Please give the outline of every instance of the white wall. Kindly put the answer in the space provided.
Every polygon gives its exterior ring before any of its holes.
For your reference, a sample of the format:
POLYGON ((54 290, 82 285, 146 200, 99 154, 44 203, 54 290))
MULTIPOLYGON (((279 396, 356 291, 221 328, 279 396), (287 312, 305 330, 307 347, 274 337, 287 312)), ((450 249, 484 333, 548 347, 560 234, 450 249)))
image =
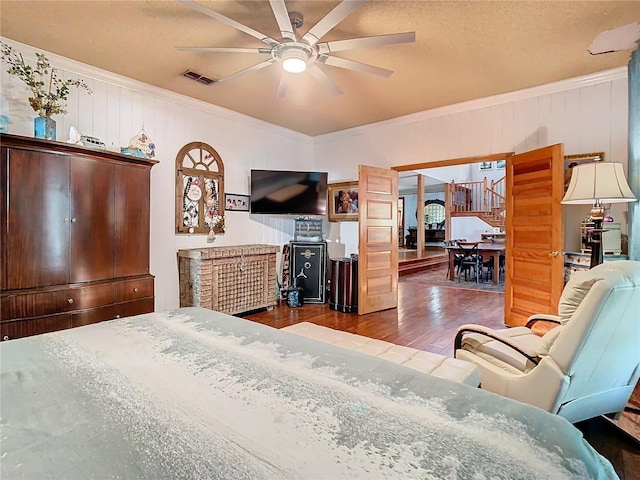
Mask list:
MULTIPOLYGON (((178 235, 174 234, 175 162, 177 153, 187 142, 198 141, 208 143, 220 154, 225 166, 225 191, 229 193, 249 194, 248 176, 251 168, 296 169, 314 169, 312 138, 261 121, 75 62, 44 51, 53 66, 58 67, 63 78, 84 78, 93 91, 92 95, 72 87, 66 115, 56 115, 58 141, 67 140, 70 126, 74 126, 83 134, 100 138, 109 148, 118 151, 121 146, 127 146, 131 137, 137 135, 142 126, 156 145, 156 159, 160 162, 151 169, 151 240, 150 271, 155 277, 156 310, 175 308, 179 305, 179 296, 176 251, 182 248, 207 247, 206 235, 178 235)), ((232 211, 225 214, 226 233, 217 236, 215 245, 258 244, 282 245, 291 240, 294 229, 293 217, 267 216, 232 211)), ((27 102, 28 94, 25 85, 13 76, 6 74, 6 65, 2 63, 0 113, 11 117, 8 133, 33 137, 33 119, 36 115, 27 102)), ((16 47, 29 63, 35 60, 35 49, 3 38, 2 41, 16 47)))
MULTIPOLYGON (((605 151, 605 160, 627 164, 628 108, 627 68, 618 68, 597 74, 423 112, 387 121, 330 134, 315 138, 314 157, 327 159, 329 171, 346 168, 344 160, 349 158, 349 174, 356 176, 358 163, 386 167, 507 152, 520 153, 556 143, 563 143, 565 155, 601 151, 605 151)), ((590 211, 590 206, 565 206, 566 251, 579 250, 579 223, 590 211)), ((611 211, 616 221, 622 223, 622 231, 626 233, 627 215, 627 204, 614 204, 611 211)))
POLYGON ((453 217, 451 220, 451 239, 464 239, 470 241, 479 241, 481 238, 481 233, 488 231, 493 231, 493 227, 477 217, 453 217))

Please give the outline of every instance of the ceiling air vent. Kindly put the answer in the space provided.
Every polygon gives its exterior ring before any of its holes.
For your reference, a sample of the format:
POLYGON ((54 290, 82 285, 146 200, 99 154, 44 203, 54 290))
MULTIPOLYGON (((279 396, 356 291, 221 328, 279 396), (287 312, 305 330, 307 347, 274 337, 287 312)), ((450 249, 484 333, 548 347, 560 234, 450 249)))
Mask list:
POLYGON ((187 70, 181 75, 185 77, 206 85, 209 85, 215 82, 215 80, 211 79, 191 70, 187 70))

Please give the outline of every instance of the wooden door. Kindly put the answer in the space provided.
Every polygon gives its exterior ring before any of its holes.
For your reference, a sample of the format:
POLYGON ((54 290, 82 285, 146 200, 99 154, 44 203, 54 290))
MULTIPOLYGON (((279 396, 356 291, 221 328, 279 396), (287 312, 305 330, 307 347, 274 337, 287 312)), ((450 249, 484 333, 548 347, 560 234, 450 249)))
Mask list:
POLYGON ((114 197, 115 167, 112 163, 71 156, 71 195, 70 218, 71 224, 69 265, 70 267, 70 283, 84 282, 114 277, 114 232, 115 210, 114 197))
POLYGON ((148 167, 117 165, 116 170, 115 209, 116 214, 115 235, 115 277, 149 274, 149 266, 150 220, 149 216, 150 204, 150 171, 148 167))
POLYGON ((511 157, 507 164, 506 187, 507 207, 506 230, 505 298, 505 324, 512 326, 524 325, 529 316, 536 313, 557 314, 557 306, 563 287, 563 257, 562 252, 564 243, 563 212, 561 201, 563 194, 563 144, 558 144, 511 157))
POLYGON ((69 159, 63 155, 50 154, 30 150, 9 148, 3 150, 3 183, 2 208, 6 225, 3 225, 1 241, 5 247, 2 260, 3 275, 2 288, 10 290, 68 283, 69 231, 69 159))
POLYGON ((358 314, 364 314, 397 307, 398 261, 398 226, 397 213, 398 189, 397 172, 391 170, 359 165, 358 196, 359 241, 358 282, 359 293, 358 302, 358 314))

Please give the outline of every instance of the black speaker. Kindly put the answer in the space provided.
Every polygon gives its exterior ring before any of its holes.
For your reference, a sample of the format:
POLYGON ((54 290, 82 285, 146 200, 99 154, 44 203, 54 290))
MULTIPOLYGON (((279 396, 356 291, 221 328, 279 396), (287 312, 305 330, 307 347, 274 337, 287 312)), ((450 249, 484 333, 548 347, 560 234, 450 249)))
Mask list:
POLYGON ((327 242, 302 242, 294 241, 290 243, 290 273, 291 283, 294 277, 298 286, 303 288, 303 293, 304 303, 325 303, 326 297, 327 242))

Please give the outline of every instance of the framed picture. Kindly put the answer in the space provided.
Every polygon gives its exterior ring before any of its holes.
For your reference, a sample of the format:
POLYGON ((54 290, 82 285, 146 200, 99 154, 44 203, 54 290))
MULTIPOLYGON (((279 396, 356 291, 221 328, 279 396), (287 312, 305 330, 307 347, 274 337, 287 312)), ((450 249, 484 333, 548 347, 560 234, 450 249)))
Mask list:
POLYGON ((570 181, 572 172, 572 168, 578 165, 585 163, 590 163, 596 161, 604 161, 604 152, 595 152, 591 153, 579 154, 572 155, 568 155, 564 157, 564 191, 566 192, 570 181))
POLYGON ((249 211, 250 199, 249 195, 227 194, 225 196, 225 210, 230 211, 249 211))
POLYGON ((328 184, 329 221, 335 222, 344 221, 358 221, 358 181, 347 182, 333 183, 328 184))
POLYGON ((496 161, 496 169, 504 169, 506 166, 506 160, 500 160, 496 161))
POLYGON ((479 165, 479 170, 482 171, 492 170, 493 168, 493 162, 481 162, 479 165))

